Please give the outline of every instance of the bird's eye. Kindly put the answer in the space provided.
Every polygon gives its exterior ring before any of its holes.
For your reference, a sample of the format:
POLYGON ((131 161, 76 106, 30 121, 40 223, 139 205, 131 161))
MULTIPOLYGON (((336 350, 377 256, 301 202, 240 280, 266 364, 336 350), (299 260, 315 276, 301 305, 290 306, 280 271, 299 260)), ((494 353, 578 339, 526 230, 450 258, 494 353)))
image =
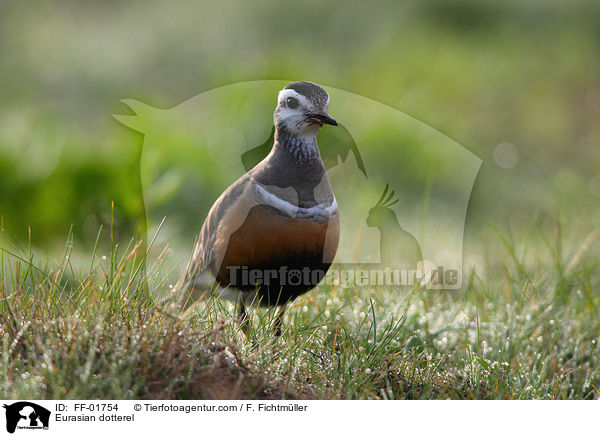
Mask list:
POLYGON ((297 108, 299 104, 297 99, 293 97, 288 97, 286 101, 287 107, 291 109, 293 109, 297 108))

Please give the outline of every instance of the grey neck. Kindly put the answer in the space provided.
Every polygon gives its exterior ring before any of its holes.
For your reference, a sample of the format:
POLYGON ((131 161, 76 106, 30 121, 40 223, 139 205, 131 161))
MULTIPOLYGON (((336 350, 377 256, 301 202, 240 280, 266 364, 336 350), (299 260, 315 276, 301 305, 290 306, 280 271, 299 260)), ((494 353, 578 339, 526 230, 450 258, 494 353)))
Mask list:
POLYGON ((320 161, 321 159, 317 143, 317 137, 312 135, 301 136, 290 133, 288 129, 283 126, 279 125, 275 128, 274 143, 274 147, 275 151, 281 151, 289 153, 294 156, 295 159, 309 163, 312 161, 320 161))
POLYGON ((268 186, 276 186, 282 188, 292 187, 298 195, 299 207, 311 207, 318 203, 315 198, 315 189, 320 186, 319 198, 333 199, 331 188, 317 145, 316 137, 301 137, 291 134, 284 128, 277 126, 275 133, 273 149, 269 156, 248 173, 262 184, 268 186))

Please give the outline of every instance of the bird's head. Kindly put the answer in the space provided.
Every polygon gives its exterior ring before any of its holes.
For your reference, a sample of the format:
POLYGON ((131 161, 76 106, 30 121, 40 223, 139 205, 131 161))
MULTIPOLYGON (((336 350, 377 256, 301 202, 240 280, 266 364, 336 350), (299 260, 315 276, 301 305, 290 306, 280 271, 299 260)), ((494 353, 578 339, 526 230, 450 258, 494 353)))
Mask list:
POLYGON ((327 92, 320 86, 314 83, 305 81, 297 81, 287 85, 279 92, 278 99, 278 103, 274 115, 274 120, 275 126, 279 129, 284 129, 292 135, 305 136, 316 136, 323 124, 327 124, 337 126, 337 121, 329 115, 327 111, 329 104, 330 98, 327 92))
POLYGON ((386 184, 384 191, 376 205, 371 208, 366 222, 368 227, 378 227, 388 222, 397 222, 395 212, 390 208, 400 200, 394 198, 395 190, 388 193, 389 185, 386 184))

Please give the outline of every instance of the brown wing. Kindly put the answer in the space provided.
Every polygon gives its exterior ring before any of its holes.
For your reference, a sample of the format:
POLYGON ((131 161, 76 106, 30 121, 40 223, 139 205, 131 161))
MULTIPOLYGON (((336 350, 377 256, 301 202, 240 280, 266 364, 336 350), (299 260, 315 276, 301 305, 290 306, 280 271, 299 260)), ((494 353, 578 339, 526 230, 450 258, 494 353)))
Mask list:
POLYGON ((215 273, 214 269, 215 259, 217 256, 215 252, 215 246, 218 236, 218 229, 221 224, 227 217, 228 213, 232 213, 235 209, 234 205, 248 186, 251 179, 246 173, 222 193, 212 206, 205 220, 193 251, 192 257, 186 272, 183 284, 183 288, 191 289, 201 285, 198 280, 202 274, 208 272, 215 273))

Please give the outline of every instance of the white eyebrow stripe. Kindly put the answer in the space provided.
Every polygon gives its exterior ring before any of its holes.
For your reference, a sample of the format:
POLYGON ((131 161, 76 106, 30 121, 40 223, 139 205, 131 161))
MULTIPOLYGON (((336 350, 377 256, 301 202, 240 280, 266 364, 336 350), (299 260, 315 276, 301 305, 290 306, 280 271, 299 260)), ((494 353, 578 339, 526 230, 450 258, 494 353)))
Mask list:
POLYGON ((330 204, 328 205, 321 203, 311 207, 307 208, 300 207, 280 198, 275 194, 269 191, 259 184, 256 184, 257 193, 258 193, 263 203, 273 207, 293 217, 306 218, 314 218, 318 217, 323 218, 332 216, 337 214, 338 208, 335 196, 333 198, 330 204))
POLYGON ((289 97, 293 97, 298 99, 300 101, 301 105, 305 107, 309 106, 309 102, 308 101, 304 95, 300 94, 293 89, 284 89, 279 92, 278 97, 278 103, 282 103, 281 102, 289 97))

